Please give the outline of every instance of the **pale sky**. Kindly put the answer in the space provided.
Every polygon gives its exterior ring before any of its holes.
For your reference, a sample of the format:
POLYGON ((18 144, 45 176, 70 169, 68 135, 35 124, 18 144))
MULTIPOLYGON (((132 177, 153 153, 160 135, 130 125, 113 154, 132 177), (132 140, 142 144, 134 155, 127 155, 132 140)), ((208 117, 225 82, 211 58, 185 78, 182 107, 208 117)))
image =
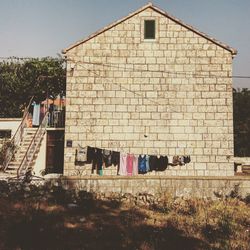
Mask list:
MULTIPOLYGON (((0 57, 18 56, 21 57, 32 57, 55 56, 63 49, 105 26, 123 17, 148 3, 148 0, 0 0, 0 57)), ((233 75, 243 75, 250 76, 250 0, 154 0, 152 3, 188 24, 226 44, 238 50, 238 55, 234 58, 233 71, 233 75)), ((250 88, 250 79, 234 79, 234 87, 246 87, 250 88)))

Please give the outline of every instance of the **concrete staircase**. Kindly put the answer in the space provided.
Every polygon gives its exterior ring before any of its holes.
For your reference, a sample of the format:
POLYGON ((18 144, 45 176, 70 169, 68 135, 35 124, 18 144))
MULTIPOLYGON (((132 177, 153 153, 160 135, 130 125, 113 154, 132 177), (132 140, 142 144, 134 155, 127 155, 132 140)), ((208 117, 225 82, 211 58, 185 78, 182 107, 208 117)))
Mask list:
MULTIPOLYGON (((9 177, 13 177, 17 176, 17 172, 20 165, 25 156, 31 142, 37 130, 37 128, 25 128, 24 133, 23 141, 22 141, 20 146, 17 149, 14 157, 10 162, 4 174, 4 175, 9 177)), ((33 162, 34 165, 35 161, 36 157, 34 157, 33 162)), ((37 152, 35 156, 37 156, 37 152)), ((38 149, 39 151, 39 148, 38 149)))

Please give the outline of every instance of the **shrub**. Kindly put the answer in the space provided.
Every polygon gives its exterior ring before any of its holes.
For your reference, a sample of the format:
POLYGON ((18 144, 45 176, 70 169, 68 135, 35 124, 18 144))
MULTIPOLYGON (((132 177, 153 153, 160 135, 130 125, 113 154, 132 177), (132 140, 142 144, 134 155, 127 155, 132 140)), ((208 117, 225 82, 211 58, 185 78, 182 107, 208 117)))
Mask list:
POLYGON ((245 198, 245 200, 244 198, 245 203, 249 205, 250 203, 250 194, 248 194, 245 198))
POLYGON ((16 147, 14 143, 14 142, 6 140, 3 144, 0 150, 0 166, 3 166, 6 160, 6 156, 9 154, 15 155, 14 154, 14 150, 15 152, 16 147))

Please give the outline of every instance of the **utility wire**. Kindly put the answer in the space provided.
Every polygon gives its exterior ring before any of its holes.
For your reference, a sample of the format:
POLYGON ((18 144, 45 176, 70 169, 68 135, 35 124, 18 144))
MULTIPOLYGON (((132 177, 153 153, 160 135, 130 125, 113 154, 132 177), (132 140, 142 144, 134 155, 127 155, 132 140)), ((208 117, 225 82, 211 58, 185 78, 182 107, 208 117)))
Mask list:
MULTIPOLYGON (((139 96, 140 98, 145 99, 151 102, 160 106, 162 106, 162 104, 152 99, 140 94, 135 91, 129 89, 125 87, 118 83, 116 83, 113 81, 111 81, 111 84, 118 86, 122 89, 123 89, 134 94, 135 95, 139 96)), ((103 76, 102 76, 94 71, 96 71, 97 70, 89 69, 86 67, 80 64, 77 65, 79 66, 99 77, 102 77, 103 80, 103 76)), ((166 112, 170 112, 168 111, 175 112, 177 111, 175 110, 165 106, 167 110, 163 110, 166 112)), ((103 84, 102 82, 102 86, 105 88, 103 84)), ((166 103, 165 105, 167 105, 166 103)))
MULTIPOLYGON (((111 84, 118 86, 122 89, 123 89, 134 94, 135 95, 136 95, 143 99, 147 99, 154 103, 154 104, 161 105, 161 104, 153 100, 146 97, 145 96, 138 93, 127 88, 123 86, 121 86, 121 84, 116 83, 112 81, 111 80, 111 84)), ((103 77, 102 78, 104 77, 102 76, 101 75, 97 73, 93 70, 87 68, 82 65, 78 65, 81 67, 82 67, 88 71, 93 73, 95 75, 99 77, 103 77)), ((104 86, 102 82, 103 88, 104 86)))
MULTIPOLYGON (((80 63, 84 64, 103 65, 109 67, 124 69, 128 70, 132 70, 142 72, 152 72, 165 73, 173 75, 186 75, 199 78, 208 77, 221 78, 225 78, 244 79, 250 79, 250 76, 239 75, 227 76, 208 75, 203 74, 199 74, 191 72, 185 72, 181 71, 173 72, 168 71, 152 70, 135 69, 131 68, 124 67, 120 65, 116 65, 111 63, 97 63, 91 62, 77 61, 69 59, 66 59, 66 61, 74 62, 78 64, 80 63)), ((40 58, 30 57, 16 57, 12 56, 14 57, 0 57, 0 60, 11 60, 9 61, 18 60, 23 61, 35 59, 39 59, 40 58)))
MULTIPOLYGON (((187 75, 191 77, 202 78, 212 78, 210 77, 217 78, 224 78, 228 79, 233 78, 250 79, 250 76, 237 76, 239 75, 233 76, 221 76, 209 74, 210 75, 200 74, 194 73, 190 71, 191 72, 187 72, 181 71, 173 72, 161 70, 155 70, 137 69, 133 67, 128 67, 120 65, 116 65, 111 63, 99 63, 91 62, 79 61, 68 59, 67 60, 67 61, 72 62, 78 64, 76 65, 82 64, 99 65, 99 66, 101 65, 112 68, 122 69, 139 72, 149 72, 164 73, 174 75, 182 75, 186 76, 187 75)), ((130 65, 128 64, 127 64, 128 66, 130 65)))

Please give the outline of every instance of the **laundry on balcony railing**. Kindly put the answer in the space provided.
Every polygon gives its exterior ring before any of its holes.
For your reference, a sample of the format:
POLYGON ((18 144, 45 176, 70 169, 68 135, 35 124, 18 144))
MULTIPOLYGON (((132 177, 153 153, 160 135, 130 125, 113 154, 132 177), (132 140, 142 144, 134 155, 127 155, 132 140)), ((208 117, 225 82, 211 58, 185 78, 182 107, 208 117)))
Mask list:
POLYGON ((47 99, 40 103, 37 103, 33 102, 29 112, 29 116, 27 121, 29 127, 38 127, 41 123, 47 111, 48 111, 48 122, 47 127, 56 128, 64 128, 65 124, 65 99, 59 98, 58 98, 54 100, 50 99, 47 99))

